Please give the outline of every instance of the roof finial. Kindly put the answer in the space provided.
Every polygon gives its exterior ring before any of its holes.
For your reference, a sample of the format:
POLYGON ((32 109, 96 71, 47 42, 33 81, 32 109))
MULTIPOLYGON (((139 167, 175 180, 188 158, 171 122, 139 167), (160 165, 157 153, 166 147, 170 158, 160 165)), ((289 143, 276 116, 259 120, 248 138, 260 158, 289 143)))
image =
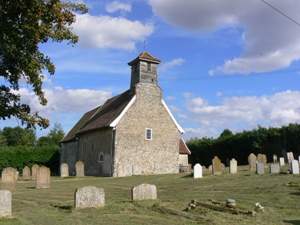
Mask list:
POLYGON ((146 41, 145 39, 143 43, 144 47, 144 52, 146 48, 146 41))

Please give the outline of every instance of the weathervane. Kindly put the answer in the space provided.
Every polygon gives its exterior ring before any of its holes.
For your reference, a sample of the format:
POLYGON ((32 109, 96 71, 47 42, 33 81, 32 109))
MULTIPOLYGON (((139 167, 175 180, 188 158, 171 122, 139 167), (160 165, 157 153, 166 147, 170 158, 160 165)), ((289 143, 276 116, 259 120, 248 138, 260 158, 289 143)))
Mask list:
POLYGON ((144 48, 144 52, 146 48, 146 41, 145 39, 143 43, 144 48))

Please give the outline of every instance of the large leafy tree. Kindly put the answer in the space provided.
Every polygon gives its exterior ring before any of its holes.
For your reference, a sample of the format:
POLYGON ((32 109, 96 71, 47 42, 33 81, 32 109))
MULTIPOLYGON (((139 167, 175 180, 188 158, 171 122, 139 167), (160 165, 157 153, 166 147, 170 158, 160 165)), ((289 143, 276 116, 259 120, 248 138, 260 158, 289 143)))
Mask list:
POLYGON ((8 147, 9 146, 13 146, 11 147, 18 146, 34 146, 36 141, 36 134, 34 129, 25 129, 18 126, 14 128, 8 127, 4 127, 2 131, 2 136, 6 138, 5 139, 8 147))
POLYGON ((49 121, 45 118, 41 117, 37 112, 32 112, 29 105, 20 103, 21 97, 18 93, 20 80, 24 80, 32 89, 38 98, 41 105, 47 105, 47 100, 42 88, 44 76, 41 71, 46 71, 52 76, 55 72, 55 67, 48 56, 44 55, 39 49, 39 43, 45 43, 49 40, 56 42, 61 42, 65 40, 70 44, 74 44, 78 41, 78 37, 71 31, 71 24, 75 22, 75 16, 74 12, 84 13, 88 12, 86 6, 82 4, 61 2, 60 0, 6 0, 0 2, 0 76, 4 79, 4 84, 0 85, 0 119, 4 120, 13 116, 21 120, 22 124, 31 127, 39 126, 43 128, 49 127, 49 121))

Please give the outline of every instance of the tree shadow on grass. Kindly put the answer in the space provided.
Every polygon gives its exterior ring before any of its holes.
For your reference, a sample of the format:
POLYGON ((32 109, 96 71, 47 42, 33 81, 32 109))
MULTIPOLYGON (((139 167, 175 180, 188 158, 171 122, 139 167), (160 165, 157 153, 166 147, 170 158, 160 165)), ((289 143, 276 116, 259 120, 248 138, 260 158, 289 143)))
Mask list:
POLYGON ((69 213, 72 212, 72 211, 74 207, 70 205, 53 204, 50 204, 51 206, 60 210, 61 211, 69 213))
POLYGON ((283 220, 283 222, 295 225, 300 225, 300 220, 283 220))
POLYGON ((289 193, 292 195, 300 196, 300 192, 292 192, 294 193, 289 193))

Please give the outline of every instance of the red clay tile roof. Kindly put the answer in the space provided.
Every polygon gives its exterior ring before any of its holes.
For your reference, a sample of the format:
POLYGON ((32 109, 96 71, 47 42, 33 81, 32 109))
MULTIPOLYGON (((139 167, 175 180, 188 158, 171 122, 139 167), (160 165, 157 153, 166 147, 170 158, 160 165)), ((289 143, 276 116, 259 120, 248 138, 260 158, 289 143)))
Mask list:
POLYGON ((190 150, 188 148, 185 143, 182 139, 180 139, 179 144, 179 154, 191 154, 190 150))

